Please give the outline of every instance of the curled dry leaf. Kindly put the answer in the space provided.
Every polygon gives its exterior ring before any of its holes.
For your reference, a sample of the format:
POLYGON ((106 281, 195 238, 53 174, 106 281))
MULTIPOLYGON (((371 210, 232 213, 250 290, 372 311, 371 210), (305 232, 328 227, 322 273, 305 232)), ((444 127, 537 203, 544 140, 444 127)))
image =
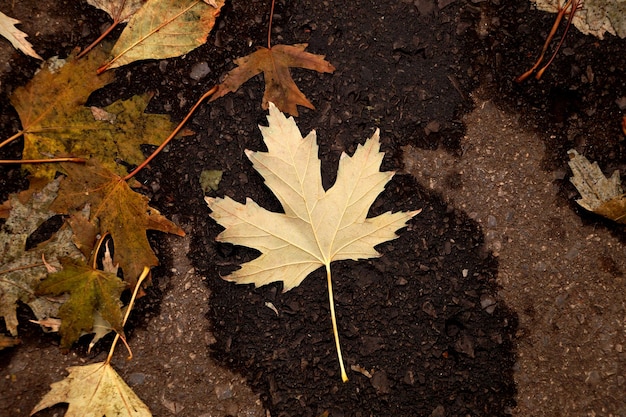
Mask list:
POLYGON ((316 71, 322 73, 332 73, 335 69, 328 61, 324 60, 324 56, 305 52, 306 44, 297 44, 295 45, 275 45, 270 49, 261 47, 255 52, 247 56, 239 58, 234 61, 238 66, 226 74, 224 81, 218 87, 218 91, 211 97, 210 102, 231 92, 237 91, 241 85, 253 77, 263 72, 265 81, 265 91, 262 104, 263 109, 267 109, 269 101, 273 103, 282 111, 298 117, 297 104, 312 109, 316 108, 312 104, 298 88, 291 76, 289 68, 302 68, 316 71))
POLYGON ((574 150, 569 150, 570 161, 568 163, 574 175, 569 181, 576 187, 582 198, 577 200, 577 203, 585 209, 620 223, 626 223, 626 200, 621 183, 619 171, 616 169, 610 178, 605 177, 598 165, 597 162, 590 163, 588 159, 574 150))

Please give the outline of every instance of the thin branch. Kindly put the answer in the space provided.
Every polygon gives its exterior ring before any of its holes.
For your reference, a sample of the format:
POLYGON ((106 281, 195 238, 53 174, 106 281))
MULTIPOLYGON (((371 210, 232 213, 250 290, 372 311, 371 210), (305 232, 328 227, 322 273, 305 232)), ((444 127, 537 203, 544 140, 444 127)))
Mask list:
MULTIPOLYGON (((539 66, 543 60, 546 52, 566 12, 572 6, 569 17, 568 28, 574 15, 580 4, 580 0, 567 0, 565 4, 561 7, 560 7, 554 23, 542 49, 540 56, 532 67, 526 72, 515 79, 515 82, 520 83, 527 79, 539 66)), ((567 28, 558 46, 562 44, 565 34, 567 33, 567 28)), ((545 71, 545 66, 541 72, 545 71)), ((555 50, 558 51, 559 47, 555 50)))

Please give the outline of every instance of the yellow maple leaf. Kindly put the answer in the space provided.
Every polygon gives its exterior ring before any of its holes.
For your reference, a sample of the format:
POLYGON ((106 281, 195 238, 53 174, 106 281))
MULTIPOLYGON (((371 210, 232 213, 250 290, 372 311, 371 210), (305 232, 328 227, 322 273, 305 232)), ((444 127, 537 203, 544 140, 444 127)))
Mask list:
MULTIPOLYGON (((70 155, 88 158, 97 158, 104 166, 120 175, 124 174, 124 167, 115 162, 118 157, 131 164, 139 164, 145 158, 138 145, 145 144, 159 145, 173 128, 168 116, 144 113, 151 96, 147 94, 116 102, 103 109, 90 108, 83 106, 92 92, 108 83, 113 78, 108 74, 98 77, 95 72, 98 64, 106 55, 99 47, 80 61, 72 57, 58 70, 51 69, 49 63, 24 87, 17 88, 10 98, 20 117, 25 141, 23 159, 39 159, 62 155, 70 155), (107 114, 108 118, 94 116, 94 110, 107 114)), ((53 178, 58 168, 57 164, 32 164, 27 166, 34 176, 53 178)))
POLYGON ((347 380, 341 355, 334 312, 330 263, 338 260, 374 258, 382 255, 373 247, 397 237, 395 232, 420 211, 386 213, 367 219, 368 210, 395 173, 379 171, 384 154, 380 150, 378 129, 364 145, 359 145, 353 156, 342 154, 335 184, 325 192, 322 186, 318 149, 314 130, 304 140, 292 117, 288 119, 270 102, 269 126, 261 129, 268 152, 245 151, 253 166, 264 178, 266 184, 282 204, 285 214, 270 212, 248 198, 245 205, 228 198, 205 198, 212 211, 211 217, 226 229, 218 235, 217 240, 254 248, 260 251, 261 255, 224 278, 239 284, 253 283, 258 286, 282 280, 285 292, 297 286, 311 273, 322 266, 326 268, 333 328, 343 381, 347 380))
POLYGON ((289 68, 303 68, 317 71, 321 73, 332 73, 335 69, 328 61, 324 60, 324 56, 305 52, 306 44, 297 44, 295 45, 275 45, 271 49, 260 47, 253 53, 247 56, 239 58, 234 61, 238 66, 227 74, 224 80, 218 87, 218 91, 211 97, 210 102, 231 92, 237 91, 241 85, 253 77, 263 72, 265 81, 265 91, 262 104, 263 109, 267 109, 269 101, 273 103, 282 111, 298 117, 297 104, 312 109, 316 108, 312 104, 298 88, 291 76, 289 68))
POLYGON ((68 368, 69 374, 64 380, 51 384, 51 389, 33 409, 30 414, 31 416, 44 409, 59 403, 66 403, 70 404, 64 417, 148 417, 152 415, 149 409, 116 372, 108 362, 101 362, 82 366, 76 366, 68 368))
MULTIPOLYGON (((84 139, 80 136, 80 131, 67 125, 66 119, 84 106, 90 94, 113 80, 112 73, 100 78, 95 72, 98 64, 106 55, 99 47, 82 60, 75 60, 72 55, 59 70, 59 60, 48 60, 42 68, 30 81, 26 86, 17 88, 9 98, 19 115, 24 139, 23 159, 36 159, 47 158, 68 152, 67 146, 61 141, 67 137, 84 139)), ((47 164, 29 165, 32 175, 50 178, 54 178, 56 168, 47 164)))
POLYGON ((114 68, 125 65, 138 60, 153 59, 164 59, 182 55, 205 43, 225 0, 216 0, 210 5, 201 0, 148 0, 130 19, 111 52, 113 59, 98 69, 99 73, 114 68))
POLYGON ((86 165, 62 164, 68 175, 61 183, 58 196, 51 206, 52 210, 62 214, 67 214, 79 210, 86 204, 91 204, 90 221, 97 225, 100 234, 110 233, 115 247, 113 262, 120 265, 124 273, 125 280, 133 287, 144 266, 158 266, 158 261, 149 244, 146 234, 146 230, 155 230, 184 236, 184 231, 163 216, 155 209, 148 206, 149 198, 134 191, 122 178, 102 167, 96 161, 90 160, 86 165))

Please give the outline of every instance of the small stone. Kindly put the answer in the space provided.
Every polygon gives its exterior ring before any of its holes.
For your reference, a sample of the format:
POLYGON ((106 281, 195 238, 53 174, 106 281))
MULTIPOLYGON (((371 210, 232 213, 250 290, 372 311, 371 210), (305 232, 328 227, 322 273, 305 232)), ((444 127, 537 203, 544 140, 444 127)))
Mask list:
POLYGON ((210 71, 210 69, 207 62, 203 61, 203 62, 196 63, 194 66, 193 64, 189 77, 197 81, 205 77, 210 71))
POLYGON ((445 417, 446 415, 444 406, 440 405, 439 405, 431 412, 430 417, 445 417))
POLYGON ((222 384, 217 384, 214 389, 216 396, 218 400, 225 400, 233 397, 234 395, 232 390, 232 386, 229 382, 228 384, 224 383, 222 384))
POLYGON ((424 130, 425 130, 426 135, 429 135, 431 133, 436 133, 440 131, 441 126, 439 122, 436 120, 434 120, 429 122, 426 126, 424 130))
POLYGON ((133 373, 128 376, 127 383, 131 386, 141 385, 145 382, 146 376, 144 373, 133 373))
POLYGON ((423 303, 422 308, 423 311, 430 316, 434 318, 437 318, 437 313, 433 305, 430 301, 427 301, 423 303))
POLYGON ((387 374, 383 371, 376 371, 373 375, 370 381, 372 385, 375 389, 378 395, 388 394, 390 392, 390 388, 388 379, 387 374))
POLYGON ((497 304, 495 299, 491 296, 487 294, 482 294, 480 300, 481 307, 486 313, 491 314, 493 313, 495 309, 497 304))

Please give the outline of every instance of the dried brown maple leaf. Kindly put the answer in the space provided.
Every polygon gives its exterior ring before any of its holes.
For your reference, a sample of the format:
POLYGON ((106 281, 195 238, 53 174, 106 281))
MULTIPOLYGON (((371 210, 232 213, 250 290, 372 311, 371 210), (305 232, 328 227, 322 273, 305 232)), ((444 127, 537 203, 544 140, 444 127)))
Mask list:
POLYGON ((297 104, 312 109, 316 108, 312 104, 298 88, 291 76, 289 68, 303 68, 317 71, 321 73, 332 73, 335 69, 328 61, 324 60, 324 56, 305 52, 306 44, 297 44, 293 45, 275 45, 271 49, 260 47, 252 54, 239 58, 234 61, 238 66, 226 74, 224 81, 218 87, 218 91, 211 97, 210 102, 231 92, 238 90, 240 86, 263 71, 265 80, 265 91, 262 103, 263 109, 268 109, 268 102, 274 103, 282 112, 286 112, 294 116, 298 116, 297 104))
POLYGON ((136 192, 122 178, 100 166, 97 161, 89 160, 85 166, 74 164, 64 164, 63 168, 68 175, 61 183, 58 196, 50 208, 61 214, 67 214, 80 210, 86 203, 91 205, 90 221, 95 224, 101 234, 110 233, 115 246, 113 262, 121 266, 126 280, 133 288, 144 266, 158 266, 158 261, 149 244, 146 234, 146 230, 156 230, 181 236, 185 234, 183 230, 160 214, 157 210, 148 206, 149 198, 136 192))

